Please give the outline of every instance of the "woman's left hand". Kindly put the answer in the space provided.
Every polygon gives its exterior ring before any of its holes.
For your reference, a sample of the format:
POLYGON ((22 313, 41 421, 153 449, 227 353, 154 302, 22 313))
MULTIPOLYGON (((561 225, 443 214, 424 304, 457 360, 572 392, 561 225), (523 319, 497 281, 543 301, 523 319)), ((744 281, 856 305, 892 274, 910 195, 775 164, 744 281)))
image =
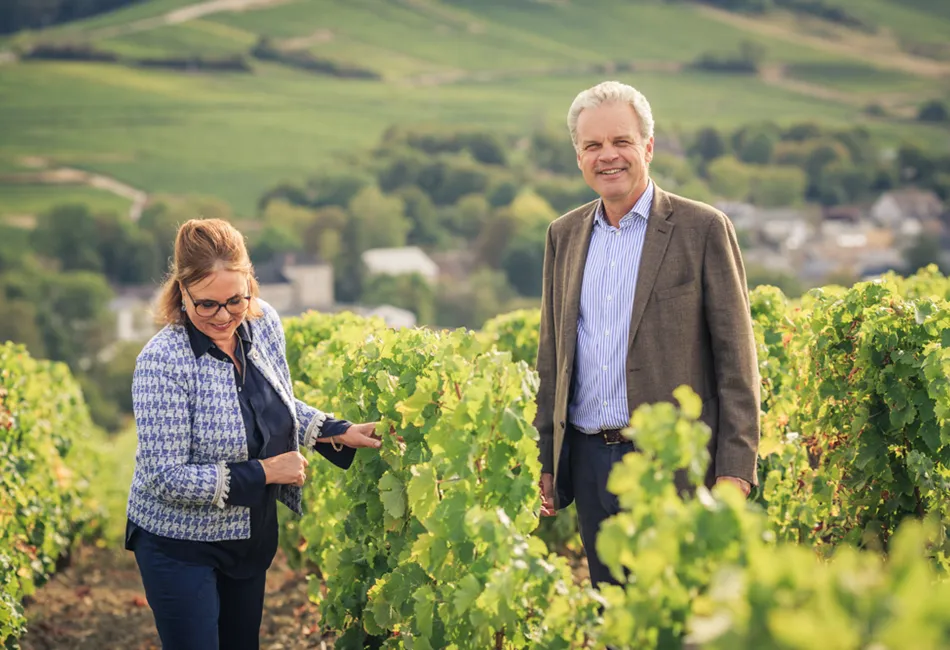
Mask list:
POLYGON ((344 433, 329 439, 335 442, 353 448, 380 448, 382 443, 379 436, 375 431, 377 424, 376 422, 368 422, 370 423, 352 424, 344 433))

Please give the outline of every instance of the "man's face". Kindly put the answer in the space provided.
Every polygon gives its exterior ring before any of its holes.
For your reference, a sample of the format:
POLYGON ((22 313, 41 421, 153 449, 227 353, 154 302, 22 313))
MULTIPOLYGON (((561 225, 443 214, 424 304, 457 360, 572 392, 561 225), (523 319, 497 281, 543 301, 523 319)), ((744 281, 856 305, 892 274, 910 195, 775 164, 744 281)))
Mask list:
POLYGON ((586 182, 605 202, 614 203, 630 199, 635 200, 646 189, 648 177, 648 163, 652 160, 654 142, 652 137, 645 142, 640 134, 639 120, 632 107, 624 103, 605 103, 597 107, 585 109, 580 113, 577 124, 577 162, 586 182))

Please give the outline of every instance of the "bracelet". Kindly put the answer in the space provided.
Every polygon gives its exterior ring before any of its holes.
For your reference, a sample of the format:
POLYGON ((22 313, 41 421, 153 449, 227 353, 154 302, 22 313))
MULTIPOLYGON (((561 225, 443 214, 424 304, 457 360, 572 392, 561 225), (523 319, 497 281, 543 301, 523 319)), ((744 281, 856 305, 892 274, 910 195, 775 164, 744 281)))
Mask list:
POLYGON ((334 450, 338 452, 343 450, 344 445, 336 441, 336 436, 330 438, 330 442, 331 446, 334 450))

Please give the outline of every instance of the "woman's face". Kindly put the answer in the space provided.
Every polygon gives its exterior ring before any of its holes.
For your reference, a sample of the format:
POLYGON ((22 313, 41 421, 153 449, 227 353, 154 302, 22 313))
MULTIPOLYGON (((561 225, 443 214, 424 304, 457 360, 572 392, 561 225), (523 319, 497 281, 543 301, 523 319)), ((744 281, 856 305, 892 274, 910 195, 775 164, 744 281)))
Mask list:
POLYGON ((249 306, 249 281, 246 274, 238 271, 220 270, 213 272, 202 280, 188 286, 181 285, 184 305, 189 318, 196 328, 218 344, 226 343, 232 338, 238 326, 243 322, 249 306))

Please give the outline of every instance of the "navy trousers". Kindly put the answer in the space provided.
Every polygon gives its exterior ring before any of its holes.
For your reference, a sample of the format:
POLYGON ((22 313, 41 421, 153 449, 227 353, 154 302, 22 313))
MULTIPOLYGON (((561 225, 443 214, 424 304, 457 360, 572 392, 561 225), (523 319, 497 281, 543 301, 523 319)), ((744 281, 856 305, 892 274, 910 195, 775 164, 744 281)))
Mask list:
POLYGON ((163 650, 258 650, 263 607, 266 570, 247 579, 233 579, 211 567, 181 561, 164 554, 144 535, 136 545, 135 556, 142 578, 148 602, 153 612, 163 650))
POLYGON ((568 461, 581 538, 588 560, 591 582, 594 586, 602 582, 618 584, 598 557, 596 550, 596 539, 602 522, 620 511, 618 497, 607 490, 607 482, 611 468, 628 453, 634 451, 633 441, 608 445, 601 436, 590 436, 569 425, 567 429, 567 440, 569 455, 568 461))

